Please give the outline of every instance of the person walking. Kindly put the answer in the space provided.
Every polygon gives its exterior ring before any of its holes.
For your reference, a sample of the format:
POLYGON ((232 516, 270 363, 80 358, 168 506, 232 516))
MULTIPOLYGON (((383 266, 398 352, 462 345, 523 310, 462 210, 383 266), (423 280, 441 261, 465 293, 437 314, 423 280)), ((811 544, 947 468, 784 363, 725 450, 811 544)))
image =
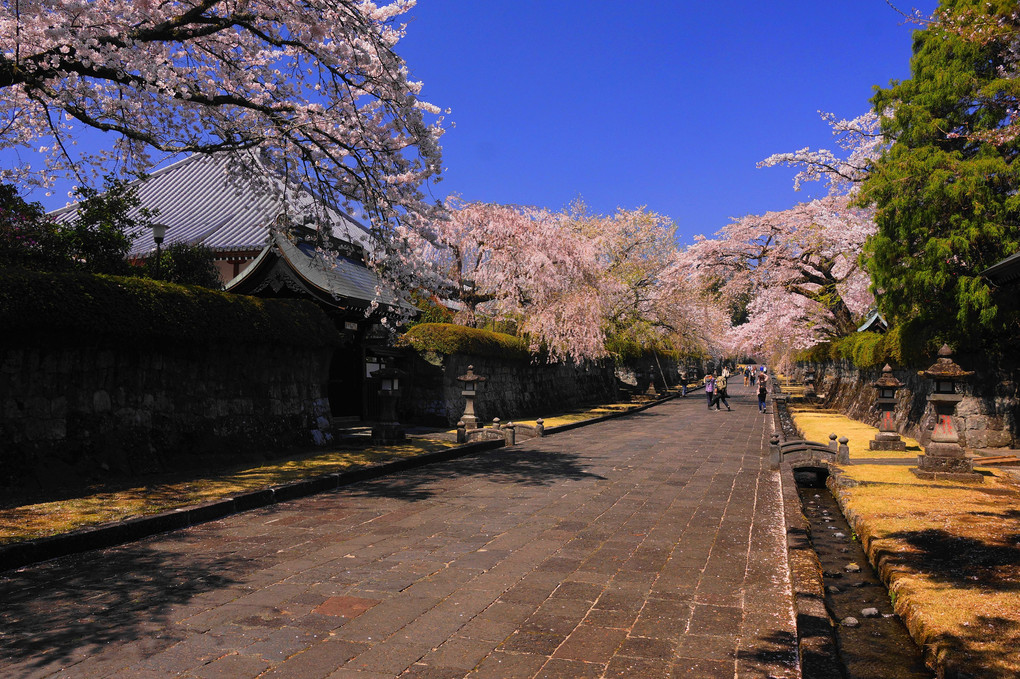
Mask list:
POLYGON ((727 411, 731 411, 727 398, 727 376, 724 374, 715 380, 714 389, 714 398, 709 407, 714 403, 717 411, 721 409, 720 404, 725 405, 727 411))
POLYGON ((688 390, 688 377, 685 371, 679 374, 681 386, 681 396, 686 397, 688 390))
POLYGON ((744 386, 749 386, 750 384, 751 370, 749 366, 745 366, 743 372, 743 380, 744 386))
POLYGON ((758 377, 758 403, 760 413, 766 413, 766 403, 768 391, 768 377, 766 373, 761 373, 758 377))
POLYGON ((708 409, 710 410, 713 404, 714 388, 715 379, 713 373, 711 373, 706 376, 704 384, 705 386, 705 390, 708 402, 708 409))

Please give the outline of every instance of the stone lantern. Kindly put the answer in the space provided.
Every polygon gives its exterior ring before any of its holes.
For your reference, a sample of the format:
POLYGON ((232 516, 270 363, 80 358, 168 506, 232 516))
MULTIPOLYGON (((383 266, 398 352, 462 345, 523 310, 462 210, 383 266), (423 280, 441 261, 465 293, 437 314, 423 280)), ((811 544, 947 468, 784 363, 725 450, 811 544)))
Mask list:
POLYGON ((872 385, 876 390, 875 409, 880 411, 879 422, 879 430, 874 439, 869 442, 869 450, 904 451, 907 445, 901 439, 896 427, 894 417, 894 411, 896 403, 896 391, 904 385, 892 374, 892 369, 887 363, 883 369, 881 377, 872 385))
POLYGON ((473 365, 469 365, 466 374, 456 378, 456 379, 464 384, 462 394, 465 398, 465 408, 463 416, 459 419, 464 423, 466 429, 474 429, 478 428, 478 419, 475 414, 474 405, 474 401, 477 391, 478 383, 487 380, 484 376, 476 375, 473 370, 473 365))
POLYGON ((919 478, 934 480, 942 479, 966 482, 983 482, 983 476, 973 471, 973 466, 959 442, 959 435, 953 420, 957 404, 962 400, 962 395, 956 392, 956 383, 961 382, 973 375, 973 371, 965 371, 952 360, 952 352, 948 345, 943 345, 939 352, 939 357, 935 364, 920 374, 934 381, 935 390, 927 399, 935 409, 936 421, 931 438, 924 455, 918 456, 918 467, 910 469, 919 478))
POLYGON ((814 399, 816 395, 815 383, 816 377, 815 371, 813 367, 808 367, 804 376, 804 398, 807 400, 814 399))
POLYGON ((403 441, 405 437, 405 432, 402 426, 397 420, 396 410, 400 392, 400 378, 406 376, 403 372, 394 368, 384 368, 373 372, 372 377, 378 381, 379 389, 380 416, 378 421, 372 430, 372 437, 373 441, 384 443, 403 441))

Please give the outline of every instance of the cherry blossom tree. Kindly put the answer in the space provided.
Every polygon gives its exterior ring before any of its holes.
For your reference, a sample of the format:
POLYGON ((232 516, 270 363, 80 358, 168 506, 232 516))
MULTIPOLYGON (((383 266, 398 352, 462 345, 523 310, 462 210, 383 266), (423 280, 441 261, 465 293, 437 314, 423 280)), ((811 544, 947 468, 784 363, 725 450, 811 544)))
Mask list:
POLYGON ((719 232, 714 239, 701 238, 685 252, 684 257, 704 288, 715 291, 719 300, 737 311, 746 311, 746 318, 739 318, 731 336, 733 349, 751 353, 782 344, 792 350, 805 348, 823 340, 848 334, 856 328, 855 320, 874 303, 868 291, 869 277, 860 267, 858 257, 865 241, 875 230, 871 211, 849 207, 849 196, 830 196, 798 205, 789 210, 748 216, 734 221, 719 232))
POLYGON ((581 203, 560 214, 540 209, 484 203, 467 203, 454 199, 447 201, 445 217, 404 233, 423 261, 416 268, 424 280, 431 277, 431 290, 457 304, 456 322, 477 326, 493 324, 510 328, 531 340, 533 349, 546 348, 552 360, 604 358, 624 344, 647 349, 674 349, 687 353, 706 351, 709 336, 719 341, 725 330, 711 300, 703 296, 682 265, 674 238, 675 227, 669 219, 643 209, 621 210, 610 216, 590 214, 581 203))
POLYGON ((70 173, 84 183, 93 174, 137 175, 164 157, 185 153, 229 152, 237 159, 237 169, 262 166, 330 201, 359 204, 384 236, 405 212, 425 209, 421 186, 440 172, 441 111, 418 97, 422 84, 409 79, 406 65, 393 49, 405 32, 397 19, 414 5, 414 0, 397 0, 380 6, 368 0, 123 0, 13 0, 0 4, 0 150, 44 152, 46 159, 43 169, 18 161, 0 168, 0 180, 51 185, 57 173, 70 173), (112 147, 101 153, 76 152, 74 142, 87 127, 112 134, 112 147))
POLYGON ((701 293, 681 262, 675 238, 676 226, 669 218, 642 208, 632 210, 620 209, 610 216, 589 214, 582 203, 572 207, 569 226, 596 249, 598 260, 598 287, 603 299, 604 325, 609 342, 650 349, 673 350, 686 354, 719 351, 726 327, 713 302, 701 293))
POLYGON ((456 322, 477 327, 493 322, 512 326, 518 333, 530 339, 533 351, 545 348, 553 360, 593 358, 605 356, 604 301, 597 284, 598 262, 593 244, 566 227, 564 216, 541 209, 486 203, 465 203, 454 197, 446 202, 447 213, 427 226, 407 231, 405 237, 419 240, 408 249, 421 255, 420 271, 429 268, 433 291, 457 303, 456 322))

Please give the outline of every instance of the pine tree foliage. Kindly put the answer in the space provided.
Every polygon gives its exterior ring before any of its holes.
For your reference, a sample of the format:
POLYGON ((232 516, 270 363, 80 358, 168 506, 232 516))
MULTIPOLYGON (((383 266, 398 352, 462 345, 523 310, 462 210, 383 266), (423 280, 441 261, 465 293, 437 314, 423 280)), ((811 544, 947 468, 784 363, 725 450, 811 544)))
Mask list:
MULTIPOLYGON (((1020 140, 990 144, 987 134, 1008 126, 1014 114, 1009 98, 988 95, 1010 90, 1013 74, 1003 37, 983 42, 935 26, 915 33, 911 79, 878 90, 872 100, 876 112, 882 112, 881 129, 895 141, 872 168, 860 189, 860 203, 874 205, 877 233, 867 242, 865 253, 880 305, 895 321, 926 330, 933 341, 960 339, 973 333, 1001 330, 1006 320, 980 271, 1020 249, 1020 169, 1014 163, 1020 140)), ((940 9, 950 15, 985 15, 992 23, 1015 22, 1015 1, 946 0, 940 9)))

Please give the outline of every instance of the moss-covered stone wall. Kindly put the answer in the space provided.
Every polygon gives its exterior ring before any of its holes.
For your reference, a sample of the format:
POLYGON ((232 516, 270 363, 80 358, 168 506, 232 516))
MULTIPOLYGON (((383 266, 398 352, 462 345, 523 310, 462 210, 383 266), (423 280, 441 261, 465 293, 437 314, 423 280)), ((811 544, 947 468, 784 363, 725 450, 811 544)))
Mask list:
POLYGON ((326 391, 331 356, 338 338, 330 318, 311 302, 263 300, 142 280, 0 271, 0 322, 5 330, 0 340, 0 487, 15 484, 58 485, 202 465, 213 456, 257 459, 264 453, 321 440, 329 431, 326 391))
POLYGON ((678 363, 671 358, 653 355, 630 358, 620 362, 612 360, 550 363, 545 357, 529 355, 523 341, 507 335, 446 324, 430 324, 414 328, 404 342, 410 347, 407 369, 409 373, 402 389, 400 415, 403 420, 451 426, 457 422, 465 408, 463 384, 455 379, 466 373, 469 365, 486 380, 479 385, 475 402, 475 413, 482 422, 498 417, 504 421, 525 417, 548 415, 589 404, 611 402, 632 394, 675 385, 678 380, 678 363))
MULTIPOLYGON (((954 359, 966 369, 976 369, 976 375, 957 389, 965 396, 957 408, 957 424, 963 446, 974 449, 1007 447, 1015 444, 1017 435, 1018 396, 1014 370, 988 364, 979 357, 964 356, 954 359)), ((871 386, 881 375, 880 367, 860 369, 848 360, 799 364, 800 379, 809 364, 816 369, 816 392, 824 395, 823 404, 858 420, 878 426, 878 413, 874 409, 875 389, 871 386)), ((894 415, 901 432, 927 445, 936 419, 926 399, 932 391, 931 381, 917 374, 934 362, 934 356, 928 364, 907 368, 895 366, 894 374, 905 386, 897 391, 897 404, 894 415)))

